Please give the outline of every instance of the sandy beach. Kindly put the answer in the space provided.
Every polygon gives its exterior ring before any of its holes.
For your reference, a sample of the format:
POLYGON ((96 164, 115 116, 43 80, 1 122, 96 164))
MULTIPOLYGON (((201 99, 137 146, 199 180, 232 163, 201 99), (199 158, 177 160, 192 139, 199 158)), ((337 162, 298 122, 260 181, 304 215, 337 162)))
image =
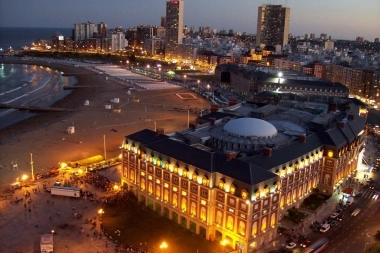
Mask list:
MULTIPOLYGON (((210 102, 197 95, 197 99, 182 99, 175 94, 182 93, 192 93, 191 91, 181 88, 161 90, 134 90, 128 95, 126 86, 110 79, 106 80, 105 76, 97 74, 88 69, 37 61, 2 61, 6 63, 35 64, 41 66, 47 66, 65 73, 72 73, 78 80, 77 86, 88 86, 84 88, 76 89, 63 99, 55 103, 52 107, 69 108, 76 108, 77 112, 55 112, 43 113, 32 118, 0 130, 0 186, 3 190, 18 177, 25 173, 31 175, 31 169, 30 162, 32 153, 35 173, 46 173, 51 166, 57 166, 59 162, 74 161, 96 155, 104 155, 104 135, 106 142, 106 158, 114 157, 121 153, 119 148, 124 136, 146 128, 150 129, 159 128, 164 128, 166 134, 187 127, 188 111, 172 111, 174 107, 187 109, 209 107, 210 102), (105 105, 121 106, 121 113, 105 109, 105 105), (66 133, 68 126, 75 126, 75 134, 66 133), (119 104, 109 102, 114 98, 120 98, 119 104), (89 100, 89 106, 84 105, 84 100, 89 100), (14 169, 12 164, 17 163, 18 169, 14 169), (138 98, 139 102, 134 102, 134 98, 138 98)), ((189 113, 190 122, 195 122, 196 115, 189 113)))

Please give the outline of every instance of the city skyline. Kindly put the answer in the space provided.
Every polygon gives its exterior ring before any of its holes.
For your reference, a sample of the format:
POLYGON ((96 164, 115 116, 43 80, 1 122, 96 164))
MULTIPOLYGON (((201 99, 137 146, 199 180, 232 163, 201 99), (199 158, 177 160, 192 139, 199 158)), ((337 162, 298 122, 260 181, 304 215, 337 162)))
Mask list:
MULTIPOLYGON (((232 29, 236 32, 246 32, 250 34, 256 34, 258 7, 264 4, 276 4, 291 8, 290 27, 289 32, 297 36, 313 33, 318 37, 321 33, 325 33, 333 39, 346 39, 353 40, 359 36, 371 41, 380 36, 376 23, 380 25, 380 3, 375 0, 362 0, 359 5, 355 0, 346 0, 343 6, 338 0, 333 2, 325 0, 316 1, 308 0, 302 1, 302 6, 295 0, 277 0, 257 2, 248 2, 244 0, 228 1, 224 0, 220 1, 212 0, 205 1, 199 0, 184 1, 184 25, 190 27, 209 26, 218 30, 223 29, 227 30, 232 29)), ((72 28, 74 24, 90 21, 95 23, 106 22, 109 29, 121 25, 124 29, 142 24, 151 25, 159 25, 161 16, 165 16, 166 0, 153 1, 145 0, 132 0, 127 3, 120 0, 114 0, 105 2, 85 0, 80 2, 72 0, 61 2, 53 2, 46 0, 25 1, 21 0, 8 1, 0 0, 0 27, 43 27, 72 28)))

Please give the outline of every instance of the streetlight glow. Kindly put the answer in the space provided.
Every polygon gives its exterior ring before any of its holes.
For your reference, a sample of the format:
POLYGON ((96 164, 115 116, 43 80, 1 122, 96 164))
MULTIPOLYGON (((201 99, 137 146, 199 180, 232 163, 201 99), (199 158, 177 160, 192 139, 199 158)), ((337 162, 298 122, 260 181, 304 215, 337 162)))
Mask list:
POLYGON ((28 177, 29 176, 25 174, 23 175, 22 176, 22 181, 25 181, 28 177))

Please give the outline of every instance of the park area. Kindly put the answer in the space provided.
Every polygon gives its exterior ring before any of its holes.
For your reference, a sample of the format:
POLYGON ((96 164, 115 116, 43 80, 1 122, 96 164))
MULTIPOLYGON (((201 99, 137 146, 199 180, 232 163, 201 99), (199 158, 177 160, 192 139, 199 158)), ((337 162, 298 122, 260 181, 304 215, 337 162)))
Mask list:
POLYGON ((148 207, 138 202, 136 197, 131 193, 125 193, 116 197, 108 202, 104 209, 104 213, 102 219, 102 224, 105 231, 111 237, 113 241, 117 240, 117 243, 134 247, 151 252, 171 252, 192 253, 196 252, 201 253, 215 253, 226 252, 232 250, 227 246, 223 246, 218 242, 209 241, 199 235, 191 232, 180 225, 162 216, 148 207), (161 247, 166 244, 166 248, 161 247))

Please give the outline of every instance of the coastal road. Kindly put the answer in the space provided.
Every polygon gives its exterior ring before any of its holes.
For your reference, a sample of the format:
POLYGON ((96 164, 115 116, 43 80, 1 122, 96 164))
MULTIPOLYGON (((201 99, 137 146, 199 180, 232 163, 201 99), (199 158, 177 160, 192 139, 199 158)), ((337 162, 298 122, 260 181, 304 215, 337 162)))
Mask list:
MULTIPOLYGON (((373 196, 378 195, 380 196, 380 192, 376 191, 364 191, 362 197, 356 198, 355 199, 354 203, 345 210, 343 220, 335 226, 330 229, 326 234, 322 234, 313 232, 308 236, 313 242, 322 237, 327 237, 330 241, 329 245, 325 252, 338 253, 364 252, 364 245, 368 246, 373 243, 373 235, 380 229, 380 225, 378 222, 380 219, 380 198, 374 200, 373 196), (350 215, 356 208, 362 209, 356 217, 350 215)), ((326 214, 327 218, 330 214, 326 214)))

